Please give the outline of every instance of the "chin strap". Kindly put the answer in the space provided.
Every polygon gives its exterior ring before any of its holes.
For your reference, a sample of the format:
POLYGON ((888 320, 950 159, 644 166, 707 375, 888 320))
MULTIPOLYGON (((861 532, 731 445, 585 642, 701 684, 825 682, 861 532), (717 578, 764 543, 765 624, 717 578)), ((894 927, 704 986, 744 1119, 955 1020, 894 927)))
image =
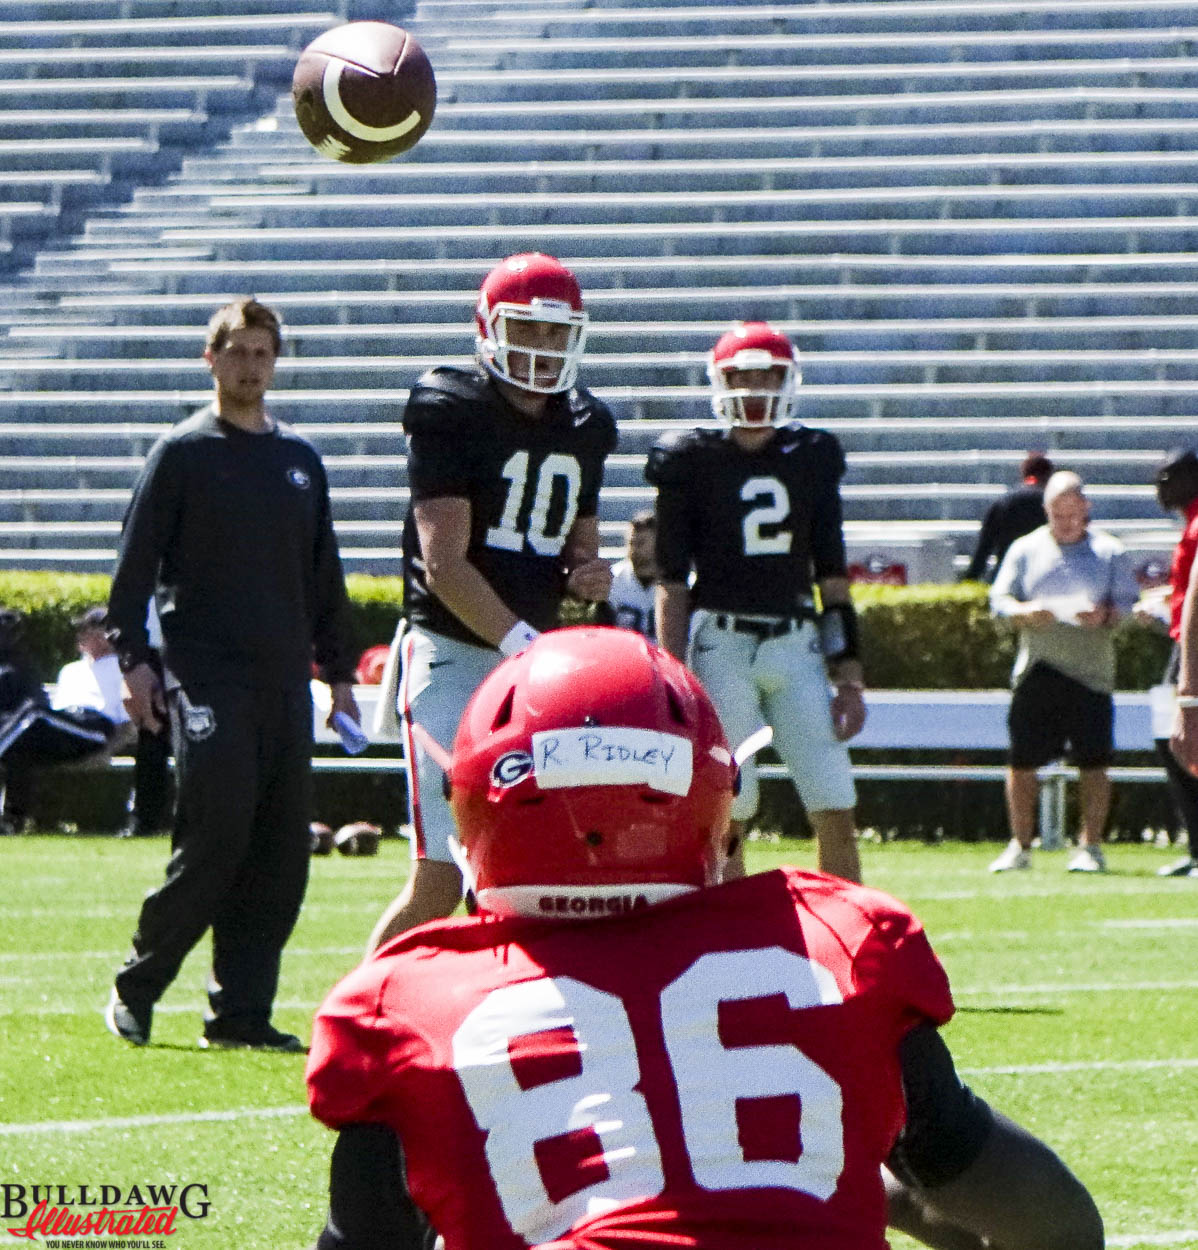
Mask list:
POLYGON ((773 726, 766 725, 753 733, 740 744, 733 753, 733 758, 738 768, 749 758, 771 744, 773 737, 773 726))

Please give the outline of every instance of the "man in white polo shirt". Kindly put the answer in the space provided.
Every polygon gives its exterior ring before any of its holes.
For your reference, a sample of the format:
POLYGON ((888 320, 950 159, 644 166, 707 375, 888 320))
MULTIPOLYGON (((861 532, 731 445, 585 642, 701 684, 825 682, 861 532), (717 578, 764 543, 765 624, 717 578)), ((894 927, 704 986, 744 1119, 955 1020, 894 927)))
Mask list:
POLYGON ((1097 872, 1106 870, 1101 844, 1110 803, 1109 764, 1113 747, 1113 691, 1115 679, 1114 625, 1134 606, 1139 592, 1126 551, 1114 537, 1089 527, 1090 509, 1081 477, 1071 472, 1057 472, 1049 479, 1043 495, 1048 523, 1014 542, 1003 559, 990 594, 993 614, 1008 620, 1019 630, 1019 647, 1013 670, 1013 693, 1009 712, 1010 746, 1006 791, 1011 841, 989 868, 995 872, 1029 868, 1038 790, 1036 770, 1068 753, 1080 771, 1080 827, 1077 853, 1069 860, 1068 871, 1097 872))

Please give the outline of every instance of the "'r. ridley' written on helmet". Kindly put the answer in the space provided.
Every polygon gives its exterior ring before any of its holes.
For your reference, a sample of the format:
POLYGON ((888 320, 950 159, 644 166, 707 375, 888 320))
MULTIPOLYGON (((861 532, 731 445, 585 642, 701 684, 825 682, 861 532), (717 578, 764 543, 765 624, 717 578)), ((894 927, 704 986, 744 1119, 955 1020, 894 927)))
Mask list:
POLYGON ((725 855, 736 768, 712 703, 695 677, 677 660, 632 631, 584 627, 550 631, 498 667, 475 692, 463 716, 453 748, 450 790, 464 870, 481 910, 497 915, 585 918, 624 913, 716 881, 725 855))

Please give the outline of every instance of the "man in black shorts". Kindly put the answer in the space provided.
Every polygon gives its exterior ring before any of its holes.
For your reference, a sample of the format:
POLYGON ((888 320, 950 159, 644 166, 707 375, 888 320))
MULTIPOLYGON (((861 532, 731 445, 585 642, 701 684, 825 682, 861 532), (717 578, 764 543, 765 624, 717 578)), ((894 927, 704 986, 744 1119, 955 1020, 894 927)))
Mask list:
POLYGON ((1114 624, 1134 606, 1139 594, 1127 555, 1116 538, 1089 528, 1089 507, 1081 480, 1075 473, 1061 472, 1052 475, 1044 491, 1048 523, 1013 543, 998 572, 990 597, 993 612, 1017 625, 1021 641, 1013 672, 1014 691, 1009 711, 1010 751, 1006 793, 1012 840, 990 867, 995 872, 1029 868, 1038 790, 1036 769, 1067 753, 1080 770, 1081 825, 1077 852, 1068 862, 1069 871, 1098 872, 1106 870, 1101 843, 1110 801, 1110 786, 1107 770, 1113 745, 1114 624))

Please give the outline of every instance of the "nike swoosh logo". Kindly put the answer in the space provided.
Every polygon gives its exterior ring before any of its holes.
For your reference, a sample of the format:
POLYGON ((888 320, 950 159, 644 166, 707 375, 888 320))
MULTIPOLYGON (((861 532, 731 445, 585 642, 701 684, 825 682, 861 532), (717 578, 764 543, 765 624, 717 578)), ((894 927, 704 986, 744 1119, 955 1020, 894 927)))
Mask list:
POLYGON ((428 665, 428 669, 435 669, 453 663, 453 660, 439 660, 437 661, 430 661, 428 665))
POLYGON ((589 413, 584 413, 575 416, 573 422, 574 426, 577 428, 586 422, 589 417, 589 413))

